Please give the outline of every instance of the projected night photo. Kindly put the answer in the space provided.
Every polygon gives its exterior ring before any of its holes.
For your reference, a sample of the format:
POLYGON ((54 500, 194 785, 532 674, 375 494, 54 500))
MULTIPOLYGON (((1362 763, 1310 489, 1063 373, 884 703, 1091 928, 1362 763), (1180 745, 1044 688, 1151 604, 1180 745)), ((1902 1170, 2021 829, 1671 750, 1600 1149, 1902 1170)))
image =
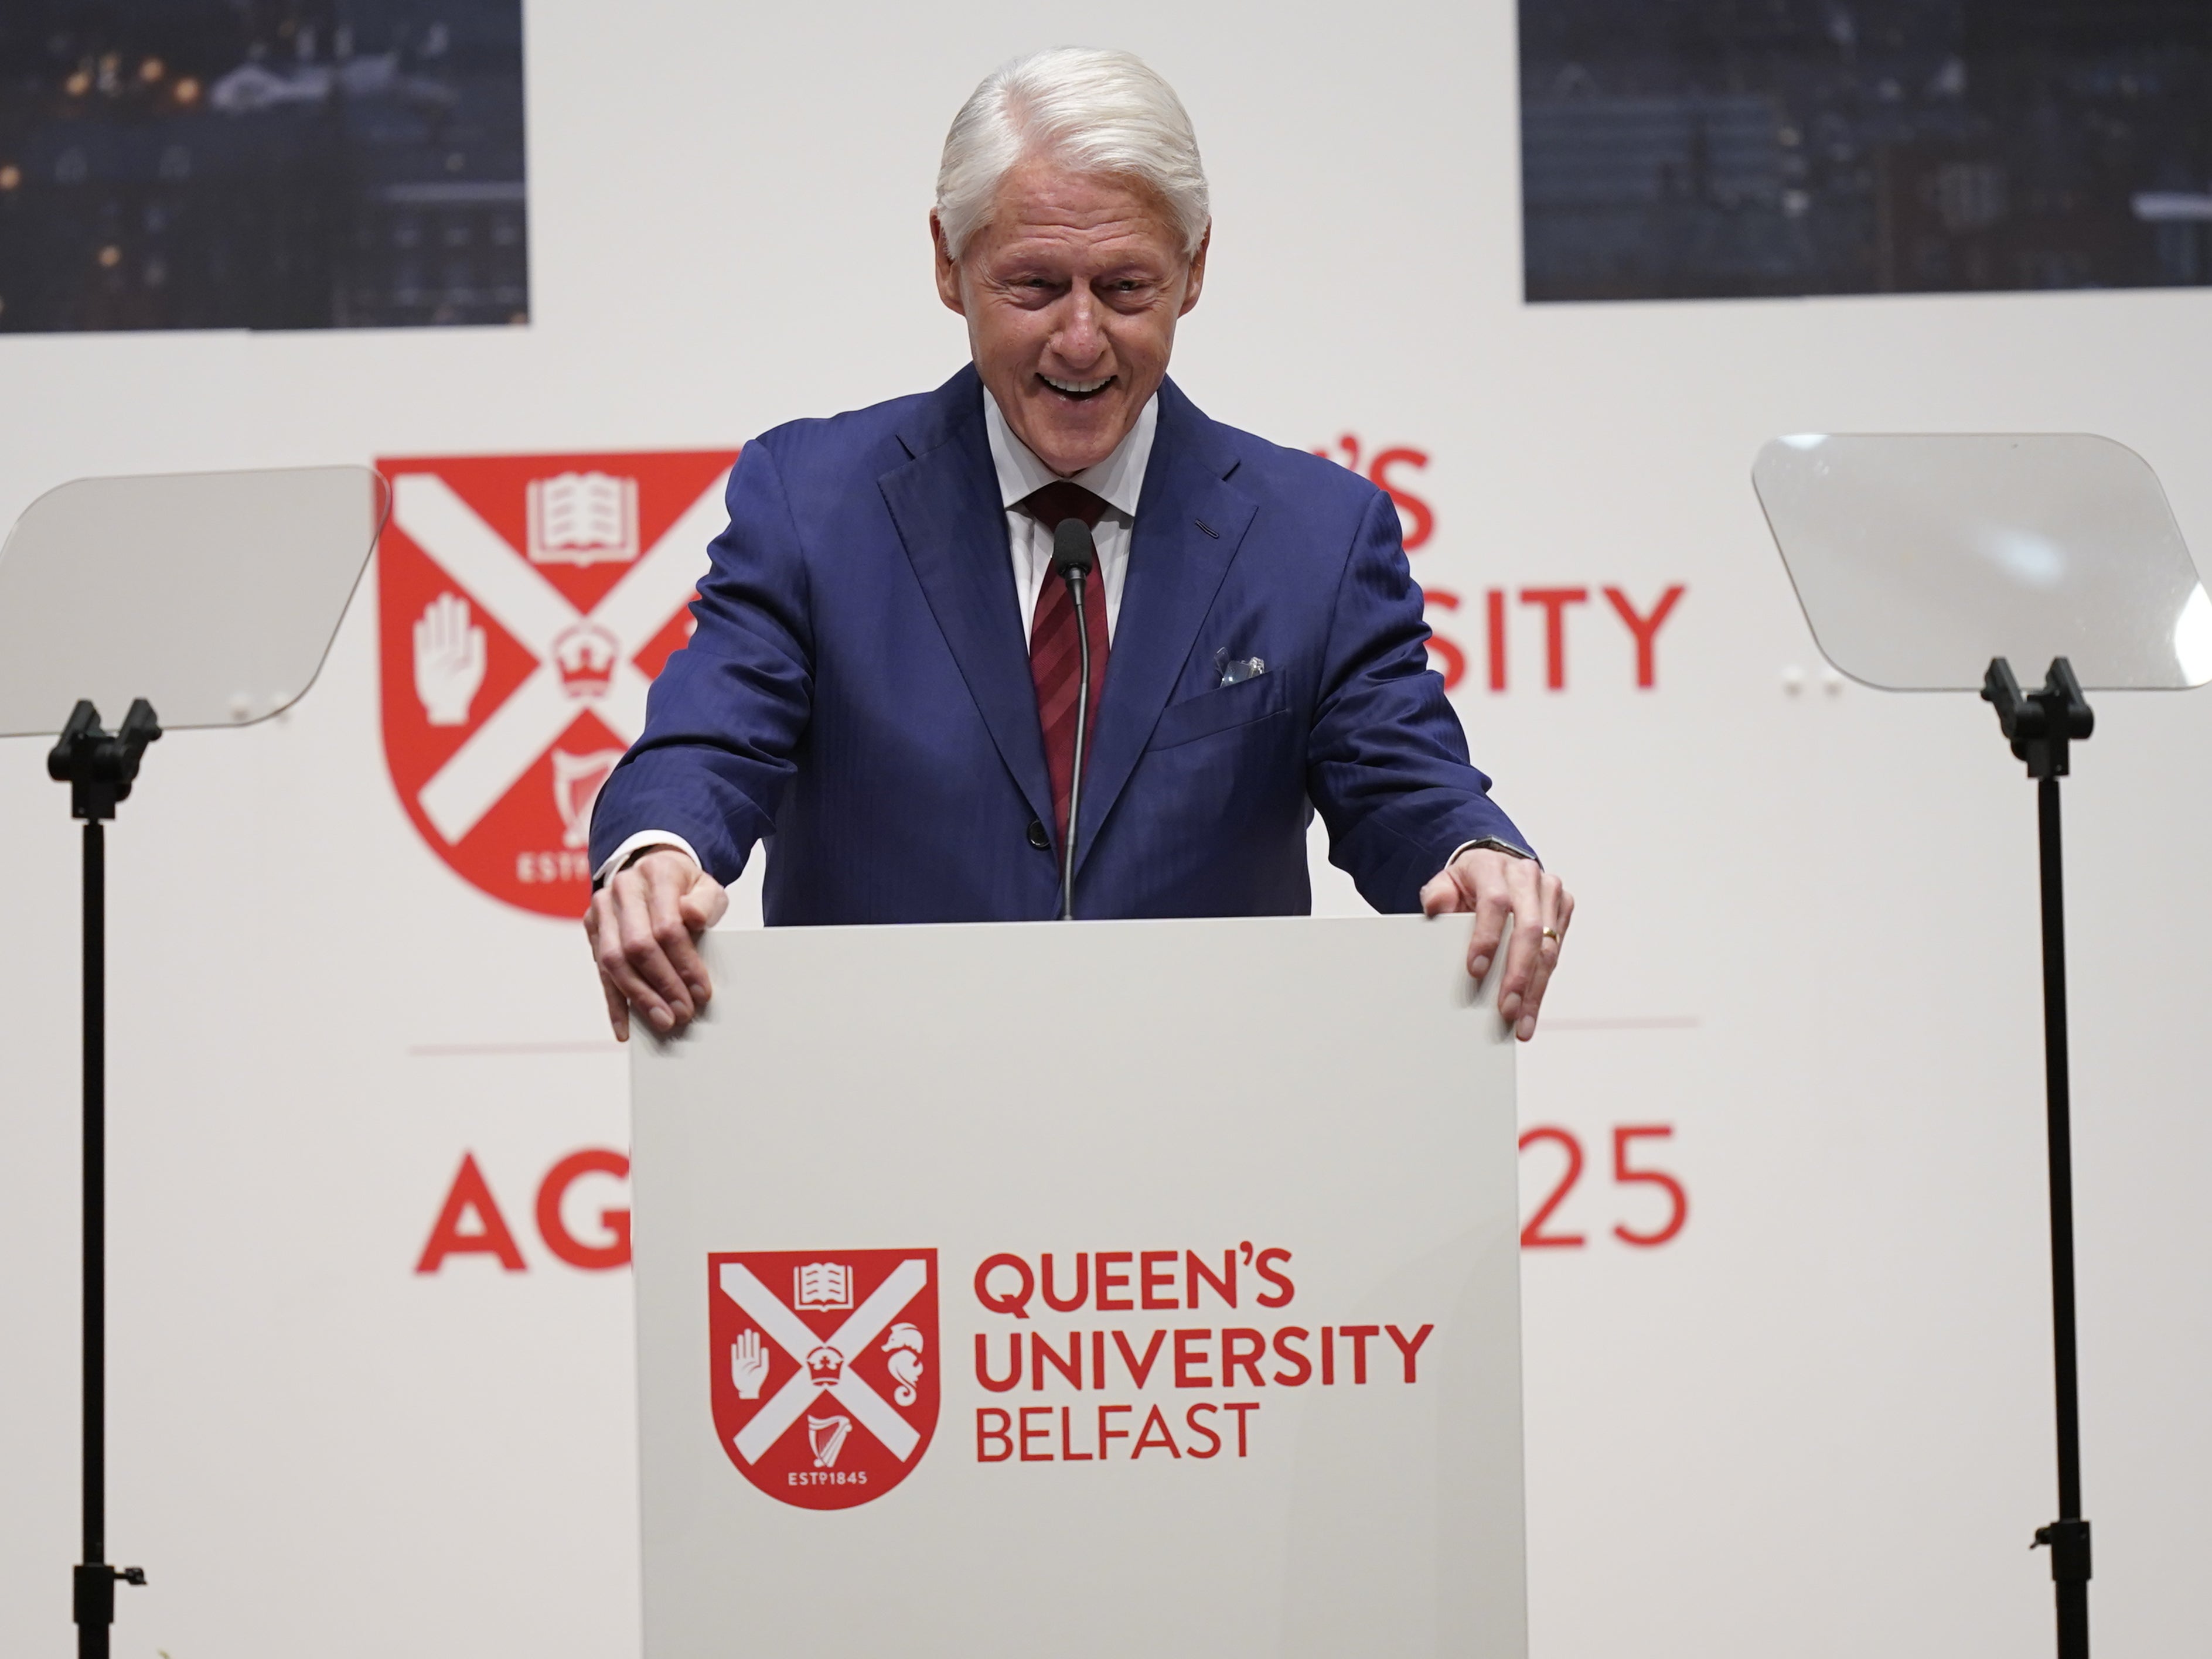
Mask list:
POLYGON ((529 317, 520 0, 7 0, 0 7, 0 330, 16 332, 165 329, 307 329, 522 323, 529 317))
POLYGON ((1530 301, 2204 285, 2212 277, 2212 8, 2202 0, 1521 0, 1520 25, 1525 291, 1530 301))

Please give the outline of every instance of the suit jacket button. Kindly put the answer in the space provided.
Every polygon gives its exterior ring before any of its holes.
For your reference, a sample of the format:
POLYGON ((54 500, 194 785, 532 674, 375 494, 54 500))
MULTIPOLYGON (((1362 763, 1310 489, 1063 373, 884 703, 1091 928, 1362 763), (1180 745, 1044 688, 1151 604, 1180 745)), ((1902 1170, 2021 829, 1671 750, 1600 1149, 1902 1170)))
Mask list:
POLYGON ((1049 851, 1051 845, 1050 838, 1041 820, 1033 818, 1028 825, 1027 838, 1031 847, 1042 851, 1049 851))

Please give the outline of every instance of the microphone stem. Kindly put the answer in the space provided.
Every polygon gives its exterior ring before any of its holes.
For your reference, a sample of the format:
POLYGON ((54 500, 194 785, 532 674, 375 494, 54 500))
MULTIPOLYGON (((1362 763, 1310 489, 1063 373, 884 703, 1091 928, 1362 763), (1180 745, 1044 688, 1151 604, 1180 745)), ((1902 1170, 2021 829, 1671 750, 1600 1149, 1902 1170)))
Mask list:
POLYGON ((1063 572, 1072 601, 1078 631, 1079 673, 1073 750, 1069 808, 1063 849, 1061 918, 1074 920, 1073 893, 1077 851, 1077 836, 1085 764, 1091 669, 1085 598, 1085 574, 1079 568, 1069 568, 1063 572))

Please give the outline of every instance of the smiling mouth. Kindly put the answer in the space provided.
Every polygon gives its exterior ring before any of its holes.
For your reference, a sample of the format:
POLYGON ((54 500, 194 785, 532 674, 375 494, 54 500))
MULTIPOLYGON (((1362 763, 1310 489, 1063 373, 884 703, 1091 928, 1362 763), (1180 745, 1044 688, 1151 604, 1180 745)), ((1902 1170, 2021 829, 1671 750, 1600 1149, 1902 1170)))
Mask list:
POLYGON ((1081 402, 1093 398, 1111 386, 1118 377, 1111 376, 1092 382, 1061 381, 1040 374, 1036 378, 1050 390, 1070 401, 1081 402))

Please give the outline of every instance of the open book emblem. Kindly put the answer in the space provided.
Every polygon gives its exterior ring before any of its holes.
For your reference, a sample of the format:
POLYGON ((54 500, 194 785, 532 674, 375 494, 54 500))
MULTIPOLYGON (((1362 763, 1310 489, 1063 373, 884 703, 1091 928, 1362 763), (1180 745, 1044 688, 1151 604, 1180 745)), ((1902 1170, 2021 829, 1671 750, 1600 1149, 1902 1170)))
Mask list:
POLYGON ((636 479, 594 471, 569 471, 532 481, 527 487, 528 556, 534 564, 635 563, 640 554, 636 479))
POLYGON ((852 1308, 851 1269, 843 1264, 827 1262, 809 1263, 794 1270, 793 1306, 801 1310, 848 1311, 852 1308))

